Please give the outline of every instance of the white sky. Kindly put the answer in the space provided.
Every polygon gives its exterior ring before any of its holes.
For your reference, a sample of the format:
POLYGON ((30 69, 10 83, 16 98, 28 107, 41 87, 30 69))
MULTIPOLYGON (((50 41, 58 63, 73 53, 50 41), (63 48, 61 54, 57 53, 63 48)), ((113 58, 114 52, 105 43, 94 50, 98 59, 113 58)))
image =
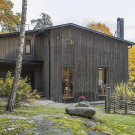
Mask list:
MULTIPOLYGON (((117 18, 119 17, 124 18, 125 24, 125 39, 135 42, 135 16, 134 18, 135 12, 135 0, 28 0, 28 6, 27 23, 30 24, 30 20, 39 18, 40 17, 40 13, 46 13, 51 16, 54 25, 68 23, 73 23, 78 24, 84 26, 90 22, 92 21, 105 23, 111 30, 114 33, 116 30, 116 26, 117 18)), ((14 12, 21 12, 21 8, 22 0, 11 0, 14 4, 14 12)))

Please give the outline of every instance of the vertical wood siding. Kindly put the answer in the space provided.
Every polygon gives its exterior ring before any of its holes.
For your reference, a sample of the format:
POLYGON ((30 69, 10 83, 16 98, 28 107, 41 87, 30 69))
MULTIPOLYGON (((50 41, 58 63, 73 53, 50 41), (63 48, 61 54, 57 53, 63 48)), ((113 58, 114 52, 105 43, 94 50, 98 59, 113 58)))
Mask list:
MULTIPOLYGON (((0 54, 0 59, 11 59, 9 60, 14 59, 12 60, 16 59, 18 44, 19 39, 18 35, 13 35, 11 36, 6 36, 0 37, 0 49, 1 47, 0 54)), ((25 48, 24 46, 23 60, 43 60, 43 40, 42 35, 38 36, 38 35, 35 36, 36 33, 28 33, 30 34, 26 34, 26 39, 31 39, 31 46, 32 44, 31 50, 31 54, 25 54, 25 48)))
POLYGON ((77 101, 79 96, 83 94, 87 99, 88 100, 92 101, 93 100, 98 100, 98 90, 97 92, 98 86, 98 68, 100 67, 107 68, 107 76, 108 80, 107 81, 110 87, 113 88, 115 84, 120 82, 123 81, 127 81, 128 73, 128 65, 127 61, 128 55, 127 56, 128 50, 127 52, 128 45, 120 41, 113 39, 100 35, 73 27, 62 27, 64 28, 60 28, 52 30, 51 31, 51 52, 50 50, 51 56, 51 69, 50 67, 51 73, 51 98, 52 100, 62 102, 62 80, 61 76, 62 67, 74 67, 73 86, 75 101, 77 101), (73 38, 74 43, 70 46, 67 45, 65 40, 68 36, 69 37, 73 38))
MULTIPOLYGON (((37 65, 33 64, 33 65, 28 64, 30 65, 24 64, 23 64, 22 68, 22 72, 25 71, 34 71, 34 89, 37 89, 39 91, 43 91, 44 88, 43 83, 44 83, 43 78, 43 65, 37 65)), ((14 73, 15 65, 16 64, 8 64, 0 63, 0 78, 5 78, 8 71, 12 72, 12 74, 14 73)))

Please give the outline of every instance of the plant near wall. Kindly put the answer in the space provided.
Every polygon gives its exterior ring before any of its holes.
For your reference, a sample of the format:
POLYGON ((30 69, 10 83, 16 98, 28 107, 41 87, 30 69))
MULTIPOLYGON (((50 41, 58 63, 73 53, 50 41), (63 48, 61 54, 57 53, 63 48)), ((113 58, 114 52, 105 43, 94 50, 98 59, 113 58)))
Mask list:
MULTIPOLYGON (((16 102, 15 104, 16 106, 20 104, 20 102, 24 102, 22 101, 28 102, 32 102, 41 97, 37 94, 37 90, 32 90, 32 88, 30 84, 28 83, 28 79, 27 77, 25 78, 20 78, 19 83, 19 85, 16 98, 16 102)), ((4 79, 1 78, 0 81, 0 96, 7 97, 9 97, 10 93, 11 92, 13 83, 14 77, 12 77, 11 72, 9 72, 6 74, 6 78, 4 79)))
POLYGON ((115 88, 115 89, 114 93, 116 97, 126 98, 128 100, 133 99, 131 98, 135 97, 135 93, 131 88, 129 85, 129 83, 121 82, 121 83, 116 85, 115 88))

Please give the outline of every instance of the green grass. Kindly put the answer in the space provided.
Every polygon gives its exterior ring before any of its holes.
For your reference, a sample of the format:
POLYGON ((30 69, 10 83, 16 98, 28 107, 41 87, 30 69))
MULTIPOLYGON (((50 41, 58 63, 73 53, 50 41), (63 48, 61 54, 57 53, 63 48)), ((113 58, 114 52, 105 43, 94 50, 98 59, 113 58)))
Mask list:
MULTIPOLYGON (((15 108, 13 113, 11 113, 12 115, 21 116, 31 116, 43 114, 52 115, 66 115, 65 112, 66 111, 62 108, 57 108, 42 106, 21 106, 23 107, 15 108)), ((5 106, 4 104, 0 104, 0 114, 7 114, 9 113, 5 112, 5 106)))
POLYGON ((98 118, 101 120, 105 120, 113 123, 123 124, 124 125, 135 126, 135 115, 129 115, 115 114, 106 114, 102 113, 101 115, 101 113, 97 113, 96 116, 98 118))
MULTIPOLYGON (((135 135, 135 115, 128 115, 114 114, 110 114, 98 113, 95 115, 97 124, 94 129, 88 129, 91 130, 97 131, 101 133, 104 131, 107 131, 111 133, 113 135, 135 135)), ((14 112, 10 114, 12 115, 21 116, 31 116, 43 114, 52 115, 68 115, 66 114, 65 114, 65 110, 62 108, 57 108, 41 106, 22 106, 22 107, 14 109, 14 112)), ((87 129, 83 124, 82 122, 81 122, 84 118, 79 117, 75 117, 76 119, 77 120, 72 119, 62 118, 57 119, 54 117, 50 118, 49 116, 49 119, 55 122, 56 122, 56 127, 64 130, 68 129, 73 131, 72 132, 77 134, 79 135, 78 129, 80 128, 82 131, 86 131, 87 129), (72 124, 74 125, 76 126, 72 126, 72 124)), ((9 118, 1 118, 0 121, 0 123, 3 122, 3 124, 6 123, 5 126, 7 125, 11 125, 12 124, 7 121, 11 122, 11 119, 9 118)), ((4 115, 9 113, 5 112, 5 106, 4 104, 0 104, 0 115, 4 115)), ((23 126, 20 128, 24 130, 26 124, 26 127, 29 127, 28 123, 24 123, 25 124, 20 124, 23 126)), ((105 106, 101 105, 99 106, 93 106, 96 108, 102 108, 105 106)), ((22 132, 18 126, 17 132, 22 132)), ((87 119, 85 118, 86 121, 87 119)), ((25 120, 24 122, 26 122, 25 120)))
POLYGON ((105 105, 91 105, 91 107, 96 108, 105 108, 105 105))
POLYGON ((113 135, 135 135, 135 115, 129 115, 115 114, 111 114, 97 113, 96 115, 96 119, 100 121, 95 127, 95 131, 96 130, 100 132, 107 131, 111 133, 113 135))

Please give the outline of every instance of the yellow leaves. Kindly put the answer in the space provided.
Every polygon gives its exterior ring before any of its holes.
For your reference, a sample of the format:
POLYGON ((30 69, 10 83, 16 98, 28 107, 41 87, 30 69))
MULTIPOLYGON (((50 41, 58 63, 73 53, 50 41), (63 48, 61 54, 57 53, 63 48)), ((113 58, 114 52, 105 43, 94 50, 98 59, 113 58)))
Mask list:
POLYGON ((128 83, 126 83, 122 82, 122 83, 116 85, 115 88, 115 96, 126 97, 126 99, 131 99, 135 96, 135 92, 130 88, 128 83))
POLYGON ((8 30, 5 31, 10 32, 10 28, 14 27, 16 25, 20 22, 20 14, 19 13, 15 14, 14 14, 12 10, 13 6, 13 3, 9 0, 0 0, 0 21, 1 27, 6 27, 8 30))
POLYGON ((135 84, 135 46, 132 46, 132 48, 128 49, 128 61, 129 67, 128 65, 129 75, 129 81, 130 83, 134 88, 135 84))
POLYGON ((103 23, 98 22, 98 23, 93 22, 88 24, 87 25, 86 27, 100 32, 108 35, 112 35, 112 33, 111 33, 109 28, 103 23))
MULTIPOLYGON (((19 84, 16 98, 16 104, 18 104, 22 101, 32 102, 35 101, 35 100, 40 98, 41 97, 37 94, 37 90, 32 90, 32 88, 30 84, 28 83, 26 82, 28 82, 28 78, 22 78, 19 80, 19 84)), ((14 77, 12 77, 11 72, 8 72, 5 79, 0 79, 0 96, 8 97, 12 89, 13 81, 14 77)))

